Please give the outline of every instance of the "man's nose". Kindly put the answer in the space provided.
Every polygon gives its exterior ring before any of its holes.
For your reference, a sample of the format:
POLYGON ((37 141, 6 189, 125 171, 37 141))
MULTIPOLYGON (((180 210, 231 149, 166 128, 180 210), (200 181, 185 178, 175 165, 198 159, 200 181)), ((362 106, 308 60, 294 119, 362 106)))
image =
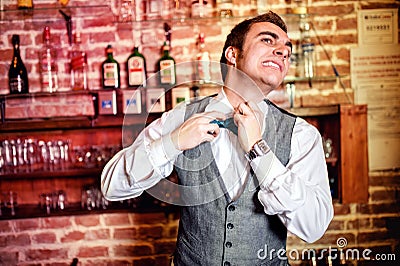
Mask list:
POLYGON ((283 57, 283 59, 288 59, 289 55, 289 52, 286 45, 282 44, 280 44, 278 43, 275 48, 274 50, 274 54, 278 56, 283 57))

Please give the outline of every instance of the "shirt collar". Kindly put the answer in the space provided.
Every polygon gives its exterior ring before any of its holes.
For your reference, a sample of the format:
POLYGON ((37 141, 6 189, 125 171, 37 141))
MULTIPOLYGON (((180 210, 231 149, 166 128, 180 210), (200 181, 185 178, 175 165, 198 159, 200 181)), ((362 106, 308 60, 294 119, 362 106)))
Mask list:
MULTIPOLYGON (((216 111, 221 112, 228 116, 228 117, 232 116, 232 114, 234 110, 234 108, 229 101, 227 97, 223 88, 221 88, 221 89, 216 96, 212 98, 209 104, 206 108, 205 111, 207 112, 212 111, 216 111)), ((263 100, 258 103, 257 104, 257 105, 264 114, 264 116, 266 116, 268 112, 268 104, 263 100)))

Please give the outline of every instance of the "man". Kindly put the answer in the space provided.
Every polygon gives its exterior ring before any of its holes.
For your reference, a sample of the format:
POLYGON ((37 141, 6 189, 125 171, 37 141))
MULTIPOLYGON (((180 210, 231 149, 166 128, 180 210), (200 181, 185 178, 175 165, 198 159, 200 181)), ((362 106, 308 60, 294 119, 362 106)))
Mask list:
POLYGON ((317 130, 302 119, 286 113, 264 98, 281 84, 288 70, 292 45, 287 35, 286 25, 277 14, 270 12, 237 24, 228 36, 221 57, 224 86, 218 94, 170 111, 144 129, 132 145, 119 152, 106 166, 102 175, 102 191, 107 199, 116 200, 138 196, 145 190, 157 193, 157 184, 165 182, 165 178, 175 169, 179 180, 179 195, 171 201, 182 205, 177 244, 173 259, 174 265, 249 265, 287 265, 285 254, 287 230, 308 242, 316 241, 323 235, 333 216, 333 211, 321 138, 317 130), (237 128, 225 129, 231 116, 237 128))

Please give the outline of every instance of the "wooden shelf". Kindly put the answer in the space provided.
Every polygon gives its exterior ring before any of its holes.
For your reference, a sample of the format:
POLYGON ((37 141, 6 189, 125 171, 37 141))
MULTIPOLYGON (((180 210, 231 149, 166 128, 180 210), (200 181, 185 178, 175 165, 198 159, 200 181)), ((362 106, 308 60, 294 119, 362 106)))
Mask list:
POLYGON ((128 126, 146 124, 159 117, 159 114, 151 113, 151 114, 117 115, 103 115, 95 117, 81 117, 59 118, 41 119, 19 120, 7 120, 3 123, 0 123, 0 131, 3 132, 39 131, 52 130, 84 129, 94 128, 115 127, 121 127, 123 124, 128 126))
POLYGON ((164 213, 167 215, 170 213, 178 213, 179 207, 170 205, 162 206, 153 203, 148 201, 147 202, 143 202, 138 206, 133 206, 127 202, 122 202, 119 201, 115 202, 109 202, 107 209, 98 208, 90 210, 82 209, 81 203, 71 203, 67 205, 66 209, 62 210, 51 210, 49 214, 47 214, 45 209, 41 209, 39 205, 34 204, 18 205, 15 209, 15 215, 11 215, 11 210, 6 208, 2 207, 2 215, 0 215, 0 220, 26 219, 27 218, 52 217, 64 216, 79 215, 97 214, 108 213, 153 213, 157 212, 164 213))
POLYGON ((294 114, 300 117, 322 116, 327 115, 335 115, 339 114, 339 105, 335 105, 331 106, 311 107, 292 108, 288 109, 289 112, 294 114))
POLYGON ((43 169, 32 171, 17 170, 13 172, 0 172, 0 180, 8 180, 35 179, 58 178, 68 177, 73 178, 77 177, 94 176, 100 176, 102 170, 102 166, 96 166, 84 168, 80 167, 75 167, 71 166, 71 167, 63 169, 64 168, 53 168, 43 169))
POLYGON ((39 4, 37 0, 33 9, 18 10, 16 7, 2 10, 0 10, 0 21, 7 21, 11 22, 16 21, 39 21, 43 20, 48 21, 64 20, 63 16, 59 12, 59 10, 62 10, 73 18, 80 17, 85 17, 90 10, 92 15, 100 16, 104 16, 108 15, 111 10, 108 5, 85 5, 87 6, 77 5, 74 6, 70 5, 63 7, 59 3, 49 4, 39 4))

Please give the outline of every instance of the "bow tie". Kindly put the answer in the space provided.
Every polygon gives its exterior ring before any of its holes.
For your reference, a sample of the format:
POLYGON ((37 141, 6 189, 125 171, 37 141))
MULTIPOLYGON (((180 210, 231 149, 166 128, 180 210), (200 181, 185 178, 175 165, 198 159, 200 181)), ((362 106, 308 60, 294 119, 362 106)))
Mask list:
POLYGON ((223 121, 219 120, 213 120, 209 123, 217 124, 220 128, 225 128, 229 130, 235 134, 236 136, 238 133, 238 129, 234 122, 233 118, 229 118, 223 121))

